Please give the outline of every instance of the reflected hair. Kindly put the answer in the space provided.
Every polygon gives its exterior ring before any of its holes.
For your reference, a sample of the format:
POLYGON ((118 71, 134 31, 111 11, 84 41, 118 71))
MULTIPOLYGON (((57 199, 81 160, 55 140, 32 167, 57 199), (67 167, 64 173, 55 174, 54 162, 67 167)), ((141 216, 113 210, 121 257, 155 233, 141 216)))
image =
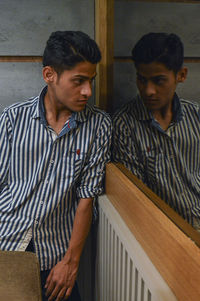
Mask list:
POLYGON ((48 66, 53 67, 56 72, 60 74, 65 70, 69 70, 75 67, 79 63, 86 61, 94 64, 98 63, 101 59, 101 53, 99 48, 95 41, 86 34, 80 31, 57 31, 52 33, 47 41, 45 49, 43 55, 43 67, 48 66))
POLYGON ((184 47, 182 42, 179 37, 175 34, 171 33, 172 34, 162 33, 149 33, 145 35, 137 42, 132 51, 132 58, 134 62, 136 69, 139 64, 148 64, 153 62, 157 62, 162 63, 170 70, 174 71, 176 73, 182 68, 184 57, 184 47))

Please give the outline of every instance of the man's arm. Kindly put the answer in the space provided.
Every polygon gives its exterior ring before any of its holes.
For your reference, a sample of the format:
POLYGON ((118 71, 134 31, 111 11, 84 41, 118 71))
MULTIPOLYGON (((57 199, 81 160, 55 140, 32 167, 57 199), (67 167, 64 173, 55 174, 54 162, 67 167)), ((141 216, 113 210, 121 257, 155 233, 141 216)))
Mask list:
POLYGON ((60 301, 64 295, 66 297, 70 295, 76 278, 80 258, 83 247, 90 228, 93 208, 93 203, 92 201, 94 197, 102 193, 103 189, 103 185, 102 184, 105 173, 105 165, 110 159, 110 154, 111 134, 112 128, 110 118, 107 116, 103 116, 96 129, 94 141, 91 144, 91 148, 86 162, 81 174, 81 179, 78 187, 77 188, 77 194, 80 200, 76 212, 73 227, 72 235, 69 243, 69 247, 62 261, 57 264, 52 270, 47 280, 47 294, 49 294, 49 301, 52 301, 54 296, 57 296, 56 301, 60 301))
POLYGON ((137 143, 133 127, 131 123, 130 117, 125 113, 121 114, 120 113, 113 118, 113 126, 112 149, 112 157, 113 161, 121 163, 135 175, 144 182, 144 166, 140 156, 142 155, 137 149, 137 143))
POLYGON ((50 301, 54 300, 59 301, 65 298, 67 299, 70 295, 75 282, 78 270, 79 263, 82 251, 90 228, 92 217, 92 198, 87 198, 85 199, 80 199, 76 212, 74 222, 71 238, 69 243, 69 247, 63 259, 55 265, 52 269, 47 279, 46 286, 46 292, 47 296, 49 296, 48 300, 50 301))

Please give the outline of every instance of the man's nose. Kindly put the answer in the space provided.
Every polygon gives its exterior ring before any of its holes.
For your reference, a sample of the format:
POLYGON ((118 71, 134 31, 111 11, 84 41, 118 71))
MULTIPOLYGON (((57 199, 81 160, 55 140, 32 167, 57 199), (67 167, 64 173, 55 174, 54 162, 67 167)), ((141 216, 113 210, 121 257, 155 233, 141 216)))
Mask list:
POLYGON ((146 83, 145 92, 148 97, 155 94, 156 92, 155 86, 154 83, 153 83, 150 81, 149 81, 146 83))
POLYGON ((92 84, 88 81, 87 83, 86 81, 82 87, 81 94, 84 96, 88 98, 91 97, 92 93, 92 84))

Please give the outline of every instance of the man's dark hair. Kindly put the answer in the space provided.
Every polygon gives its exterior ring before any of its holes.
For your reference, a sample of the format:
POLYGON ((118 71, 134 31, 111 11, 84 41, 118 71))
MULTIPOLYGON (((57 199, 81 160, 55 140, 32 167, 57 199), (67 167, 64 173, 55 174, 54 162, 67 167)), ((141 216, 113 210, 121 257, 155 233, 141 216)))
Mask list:
POLYGON ((176 34, 158 33, 148 33, 141 38, 136 44, 132 51, 132 58, 134 61, 135 67, 137 68, 139 64, 148 64, 153 62, 157 62, 162 63, 170 70, 175 71, 175 75, 181 68, 183 64, 184 54, 184 49, 183 44, 180 39, 176 34))
POLYGON ((95 41, 86 34, 80 31, 56 31, 51 34, 46 44, 43 56, 43 67, 48 66, 52 66, 59 75, 65 70, 69 70, 76 66, 78 63, 82 62, 87 61, 94 64, 98 63, 101 59, 101 53, 98 46, 95 41))

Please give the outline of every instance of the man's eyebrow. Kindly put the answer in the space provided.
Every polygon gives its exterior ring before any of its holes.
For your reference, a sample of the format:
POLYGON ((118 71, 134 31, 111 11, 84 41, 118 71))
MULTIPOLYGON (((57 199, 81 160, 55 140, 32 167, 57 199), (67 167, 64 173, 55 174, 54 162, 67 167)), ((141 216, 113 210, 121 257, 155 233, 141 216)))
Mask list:
MULTIPOLYGON (((74 76, 74 78, 78 78, 87 79, 85 80, 90 79, 90 77, 84 75, 78 74, 74 76)), ((97 75, 96 73, 92 78, 93 80, 97 75)))
MULTIPOLYGON (((153 76, 150 78, 155 79, 162 78, 166 78, 166 75, 164 74, 161 74, 153 76)), ((137 72, 136 74, 137 76, 138 77, 146 79, 146 77, 137 72)))
POLYGON ((166 75, 164 74, 160 74, 158 75, 153 76, 155 77, 166 77, 166 75))
POLYGON ((144 76, 137 72, 136 75, 139 77, 146 78, 144 76))

